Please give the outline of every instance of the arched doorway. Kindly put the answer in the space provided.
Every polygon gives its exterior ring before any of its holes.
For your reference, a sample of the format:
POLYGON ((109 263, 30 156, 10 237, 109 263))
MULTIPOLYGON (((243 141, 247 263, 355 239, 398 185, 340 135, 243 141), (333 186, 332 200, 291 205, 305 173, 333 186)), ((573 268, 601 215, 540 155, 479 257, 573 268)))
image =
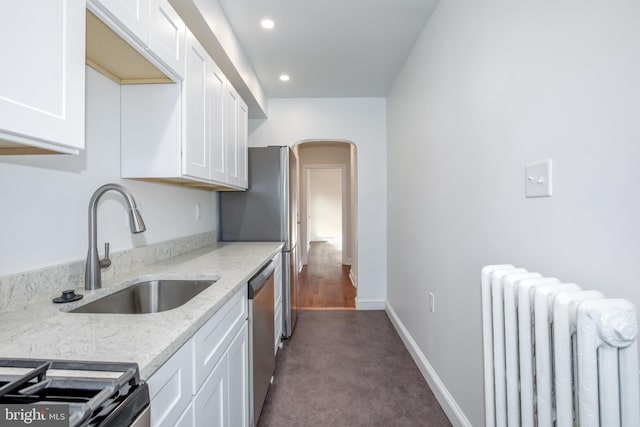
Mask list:
POLYGON ((355 309, 355 299, 357 292, 357 228, 356 219, 357 181, 356 176, 357 152, 355 144, 348 141, 305 140, 293 146, 299 158, 300 206, 300 226, 299 241, 301 252, 301 267, 298 308, 303 309, 355 309))

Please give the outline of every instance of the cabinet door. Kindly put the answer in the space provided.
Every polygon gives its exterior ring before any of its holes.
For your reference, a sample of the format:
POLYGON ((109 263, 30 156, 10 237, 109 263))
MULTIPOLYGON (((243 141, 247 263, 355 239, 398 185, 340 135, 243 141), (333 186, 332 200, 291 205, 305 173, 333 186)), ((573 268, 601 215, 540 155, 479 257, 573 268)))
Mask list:
POLYGON ((248 367, 248 323, 246 320, 243 327, 239 332, 230 346, 228 352, 229 382, 229 426, 248 427, 249 421, 249 408, 248 404, 249 394, 248 386, 249 382, 248 367))
POLYGON ((196 426, 221 427, 226 427, 230 426, 229 422, 228 403, 228 361, 227 357, 223 357, 205 381, 201 389, 195 397, 193 402, 194 408, 194 420, 196 426))
POLYGON ((238 136, 237 132, 238 128, 238 119, 239 97, 237 93, 231 84, 227 82, 225 93, 225 100, 224 119, 226 144, 227 168, 228 183, 232 185, 238 185, 239 177, 238 172, 238 136))
POLYGON ((282 314, 282 303, 281 301, 275 306, 274 319, 274 355, 276 355, 282 340, 283 321, 282 314))
POLYGON ((189 403, 189 405, 180 418, 176 423, 174 427, 197 427, 194 423, 193 405, 189 403))
POLYGON ((0 50, 3 64, 0 68, 0 149, 5 141, 75 154, 84 147, 85 15, 85 2, 57 0, 0 1, 0 50), (49 145, 49 142, 61 146, 59 151, 49 145))
POLYGON ((185 42, 185 34, 186 26, 178 14, 171 6, 167 0, 151 0, 150 10, 149 35, 149 51, 169 68, 179 77, 183 80, 185 72, 185 58, 184 54, 185 42))
POLYGON ((193 35, 187 30, 186 39, 186 73, 183 92, 184 111, 184 120, 185 126, 184 131, 182 159, 183 163, 183 174, 208 180, 210 174, 209 159, 210 140, 207 123, 208 100, 207 91, 207 70, 211 59, 193 35))
POLYGON ((194 394, 198 391, 209 374, 223 357, 234 338, 237 331, 241 329, 248 317, 247 287, 241 287, 211 319, 204 324, 194 336, 194 394))
POLYGON ((248 322, 245 321, 224 355, 208 377, 194 399, 194 421, 196 426, 220 426, 249 427, 248 348, 248 322))
POLYGON ((281 341, 283 325, 282 314, 282 292, 283 288, 282 277, 282 256, 280 252, 272 259, 275 266, 274 273, 274 354, 276 354, 281 341))
POLYGON ((212 60, 211 65, 211 71, 209 75, 210 91, 210 111, 208 115, 211 140, 210 162, 211 168, 210 175, 211 179, 223 183, 227 183, 228 179, 227 172, 225 139, 224 114, 225 92, 226 78, 218 66, 212 60))
POLYGON ((151 412, 151 426, 173 426, 182 416, 191 401, 192 391, 192 366, 193 350, 191 341, 182 347, 149 378, 147 382, 149 389, 151 412))
POLYGON ((120 24, 126 32, 129 35, 145 46, 148 46, 149 36, 149 0, 90 0, 90 3, 94 3, 110 17, 120 24))
POLYGON ((248 108, 245 102, 238 96, 239 103, 238 104, 238 116, 237 147, 237 173, 238 171, 237 185, 245 189, 248 187, 248 166, 247 168, 248 154, 247 142, 248 136, 248 108))

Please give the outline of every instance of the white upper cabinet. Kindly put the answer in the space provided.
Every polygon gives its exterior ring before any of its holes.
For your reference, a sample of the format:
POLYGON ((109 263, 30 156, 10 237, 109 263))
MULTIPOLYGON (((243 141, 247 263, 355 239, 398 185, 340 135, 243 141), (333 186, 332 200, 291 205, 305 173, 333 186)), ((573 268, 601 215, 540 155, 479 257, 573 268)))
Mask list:
POLYGON ((165 75, 169 78, 163 81, 181 81, 184 77, 185 68, 184 43, 186 26, 167 0, 87 0, 87 8, 116 35, 124 41, 114 40, 111 32, 92 27, 95 21, 91 19, 88 34, 89 42, 87 52, 88 64, 122 84, 135 84, 149 82, 162 82, 165 75), (155 67, 162 77, 148 72, 148 66, 155 67), (136 51, 139 55, 135 55, 131 52, 136 51))
POLYGON ((219 68, 187 28, 185 40, 186 71, 184 81, 178 84, 155 84, 123 85, 121 89, 121 142, 121 177, 151 180, 209 189, 246 189, 246 160, 247 108, 219 68), (245 126, 239 131, 238 126, 245 126), (232 169, 235 175, 229 174, 232 169))
POLYGON ((208 72, 211 60, 209 56, 192 34, 188 31, 186 41, 186 77, 183 89, 184 132, 183 145, 183 174, 208 180, 210 176, 210 141, 208 125, 208 72))
POLYGON ((226 83, 226 78, 215 62, 211 61, 211 71, 208 77, 208 81, 210 85, 210 100, 209 104, 210 108, 210 113, 208 117, 210 128, 211 141, 210 142, 210 163, 211 167, 210 174, 210 178, 215 181, 222 182, 228 182, 228 176, 226 158, 226 144, 224 122, 224 95, 226 83))
POLYGON ((227 171, 227 154, 225 129, 223 119, 225 106, 224 99, 224 93, 227 82, 224 75, 191 33, 187 31, 186 53, 187 57, 186 77, 183 90, 185 134, 183 141, 183 174, 195 177, 203 178, 223 184, 236 184, 229 181, 227 171))
POLYGON ((228 81, 225 90, 225 99, 224 120, 226 143, 226 149, 227 155, 226 159, 228 178, 229 182, 237 185, 239 181, 238 176, 238 121, 239 95, 228 81))
POLYGON ((148 46, 150 21, 149 18, 149 9, 150 7, 149 0, 88 0, 88 4, 92 4, 99 8, 108 18, 115 21, 122 30, 144 46, 148 46))
POLYGON ((85 2, 53 0, 0 1, 0 50, 3 64, 0 68, 0 154, 21 154, 57 152, 77 154, 84 146, 84 82, 85 78, 84 59, 85 44, 84 37, 78 36, 85 33, 85 2))
POLYGON ((169 4, 167 0, 151 0, 150 11, 149 50, 155 55, 172 70, 173 70, 180 79, 184 78, 185 68, 185 53, 184 49, 185 37, 185 24, 174 9, 169 4))
POLYGON ((186 48, 187 62, 187 71, 183 91, 185 134, 183 145, 184 174, 221 183, 228 183, 224 126, 223 122, 224 102, 224 90, 227 80, 220 69, 203 48, 190 31, 187 31, 187 44, 186 48))
POLYGON ((225 108, 224 121, 226 142, 227 158, 227 165, 228 181, 232 184, 246 189, 248 184, 247 175, 247 150, 248 116, 248 107, 231 84, 228 81, 225 92, 225 108))
POLYGON ((121 175, 125 178, 136 178, 213 189, 247 189, 247 139, 248 113, 246 105, 207 52, 185 25, 181 18, 166 0, 100 0, 87 0, 87 7, 94 15, 88 14, 88 33, 87 63, 121 84, 121 175), (119 49, 129 46, 147 63, 136 69, 130 65, 140 60, 123 49, 112 61, 103 52, 119 49), (107 49, 105 41, 110 32, 117 39, 107 49), (157 76, 148 70, 147 65, 154 66, 164 75, 157 76))
POLYGON ((237 136, 238 140, 237 147, 238 149, 237 154, 237 186, 244 188, 248 188, 248 107, 242 98, 239 98, 238 111, 238 125, 237 136))

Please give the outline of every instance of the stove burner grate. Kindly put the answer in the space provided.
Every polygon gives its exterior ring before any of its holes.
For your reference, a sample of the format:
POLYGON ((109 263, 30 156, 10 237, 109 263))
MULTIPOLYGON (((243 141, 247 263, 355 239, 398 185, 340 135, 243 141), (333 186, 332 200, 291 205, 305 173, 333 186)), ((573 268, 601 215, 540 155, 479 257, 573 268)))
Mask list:
POLYGON ((102 420, 108 419, 111 412, 124 405, 128 397, 135 395, 137 400, 147 399, 131 403, 137 407, 148 406, 148 391, 146 385, 140 381, 137 364, 130 363, 33 360, 0 358, 0 368, 16 368, 29 369, 28 372, 20 374, 0 375, 0 404, 69 404, 69 426, 99 425, 102 420), (92 377, 91 371, 116 373, 117 377, 111 378, 100 378, 92 377), (53 370, 74 371, 75 375, 51 374, 53 370), (85 377, 78 377, 75 371, 79 371, 85 377), (142 385, 144 390, 138 390, 142 385))

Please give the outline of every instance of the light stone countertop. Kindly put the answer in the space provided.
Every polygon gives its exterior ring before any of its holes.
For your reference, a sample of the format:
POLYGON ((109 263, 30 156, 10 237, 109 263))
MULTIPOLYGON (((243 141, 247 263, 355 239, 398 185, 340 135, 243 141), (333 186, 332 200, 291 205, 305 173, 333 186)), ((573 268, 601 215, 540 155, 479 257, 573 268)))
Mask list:
POLYGON ((76 289, 76 293, 85 294, 84 298, 78 302, 63 304, 41 301, 0 312, 0 357, 125 362, 137 362, 141 378, 147 380, 177 350, 239 289, 246 286, 248 280, 271 258, 281 249, 282 244, 278 242, 243 243, 217 243, 180 256, 147 265, 103 282, 103 288, 94 292, 76 289), (125 287, 133 282, 150 278, 167 279, 219 279, 214 284, 180 307, 163 312, 150 314, 100 314, 68 313, 67 311, 125 287))

